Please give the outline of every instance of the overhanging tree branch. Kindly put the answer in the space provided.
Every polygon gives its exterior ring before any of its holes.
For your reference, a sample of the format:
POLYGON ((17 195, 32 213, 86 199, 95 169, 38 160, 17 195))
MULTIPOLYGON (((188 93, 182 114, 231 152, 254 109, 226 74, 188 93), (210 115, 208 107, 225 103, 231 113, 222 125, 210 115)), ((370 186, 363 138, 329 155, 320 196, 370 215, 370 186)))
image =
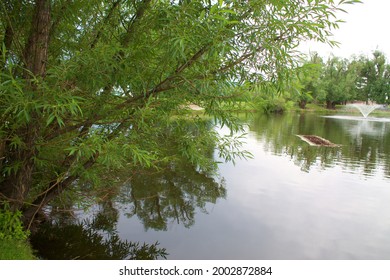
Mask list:
POLYGON ((103 31, 103 26, 107 24, 113 15, 115 10, 118 9, 119 6, 122 0, 118 0, 114 2, 113 2, 112 6, 109 9, 101 24, 102 26, 100 27, 96 33, 96 35, 90 45, 91 48, 94 48, 101 36, 103 31))

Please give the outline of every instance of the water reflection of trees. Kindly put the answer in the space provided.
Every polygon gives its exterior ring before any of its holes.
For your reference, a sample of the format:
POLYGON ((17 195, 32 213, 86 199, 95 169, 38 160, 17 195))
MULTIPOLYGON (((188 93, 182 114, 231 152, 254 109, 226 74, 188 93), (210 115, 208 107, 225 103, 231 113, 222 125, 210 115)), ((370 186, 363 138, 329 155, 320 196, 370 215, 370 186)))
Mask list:
POLYGON ((107 218, 105 213, 101 212, 103 216, 98 215, 91 221, 86 220, 81 222, 77 222, 73 219, 66 218, 68 223, 50 222, 44 223, 30 238, 31 243, 38 257, 45 259, 56 259, 69 260, 73 259, 92 260, 120 260, 124 259, 151 260, 162 258, 166 258, 167 254, 165 248, 159 248, 158 243, 152 244, 141 244, 137 242, 130 242, 126 240, 121 240, 116 230, 112 230, 112 226, 117 223, 112 220, 107 218))
POLYGON ((124 179, 115 201, 121 206, 122 210, 129 218, 134 216, 139 218, 146 229, 166 230, 168 224, 174 222, 189 227, 195 223, 195 214, 199 211, 207 212, 207 203, 215 204, 218 199, 226 197, 226 191, 223 180, 218 179, 216 175, 217 167, 213 157, 216 144, 216 133, 212 128, 212 121, 196 119, 198 121, 182 120, 187 125, 179 125, 168 130, 164 130, 161 135, 157 135, 160 149, 168 157, 166 161, 155 163, 154 168, 132 168, 131 173, 119 175, 124 179), (183 142, 177 142, 178 134, 185 134, 188 141, 183 147, 183 142))
POLYGON ((134 243, 119 239, 117 232, 117 224, 121 212, 130 217, 137 217, 143 224, 145 229, 166 230, 169 223, 179 223, 186 227, 192 226, 195 222, 195 216, 198 211, 207 212, 208 203, 215 204, 217 200, 226 196, 226 191, 223 179, 218 179, 216 174, 217 168, 213 158, 216 140, 216 133, 212 128, 212 122, 199 120, 196 122, 184 120, 187 125, 174 126, 169 129, 162 129, 161 133, 155 136, 160 148, 160 152, 164 154, 164 160, 153 163, 152 167, 135 165, 130 162, 127 167, 120 170, 106 171, 102 165, 99 184, 95 184, 95 180, 86 180, 78 183, 83 185, 82 191, 68 192, 57 199, 50 208, 46 209, 46 218, 51 221, 40 228, 38 233, 33 235, 33 242, 43 258, 54 258, 67 259, 72 258, 95 259, 117 259, 130 258, 143 259, 165 257, 165 250, 158 248, 156 244, 151 245, 134 243), (92 207, 92 211, 87 214, 81 214, 81 219, 88 217, 89 223, 80 222, 80 217, 73 212, 80 201, 84 202, 81 207, 92 207), (179 135, 186 135, 188 141, 184 144, 177 141, 179 135), (68 212, 73 215, 63 215, 68 212))
POLYGON ((390 178, 390 123, 380 122, 371 122, 367 123, 350 120, 342 120, 322 117, 312 114, 289 114, 273 116, 261 115, 255 115, 249 119, 250 130, 254 131, 259 140, 263 142, 266 149, 278 155, 284 155, 289 156, 296 165, 300 166, 302 170, 308 171, 314 166, 322 168, 332 167, 337 165, 352 172, 358 172, 368 176, 377 172, 378 168, 382 169, 385 177, 390 178), (339 148, 317 147, 313 147, 302 141, 296 135, 299 134, 314 134, 328 139, 334 143, 343 145, 339 148))
POLYGON ((157 171, 145 170, 135 173, 121 191, 120 200, 121 204, 127 206, 126 214, 128 217, 137 216, 142 222, 146 229, 166 230, 169 223, 174 222, 182 224, 186 227, 192 226, 195 221, 195 215, 197 211, 207 212, 206 207, 207 203, 216 203, 217 199, 226 197, 226 191, 223 181, 218 182, 212 174, 202 171, 185 161, 181 161, 165 165, 164 167, 157 171))
POLYGON ((207 203, 215 203, 218 199, 227 196, 223 181, 217 182, 212 174, 205 173, 184 162, 177 166, 172 164, 159 171, 147 170, 136 172, 118 195, 105 200, 93 206, 93 215, 81 215, 92 220, 81 220, 75 212, 52 209, 50 216, 50 221, 40 226, 38 231, 32 235, 31 241, 38 256, 44 259, 140 259, 150 259, 165 258, 167 254, 164 248, 159 248, 158 243, 150 244, 141 244, 120 239, 117 230, 117 224, 121 211, 129 211, 124 213, 129 217, 136 216, 141 220, 146 229, 166 230, 170 222, 180 223, 189 228, 195 221, 195 215, 197 211, 207 212, 207 203))

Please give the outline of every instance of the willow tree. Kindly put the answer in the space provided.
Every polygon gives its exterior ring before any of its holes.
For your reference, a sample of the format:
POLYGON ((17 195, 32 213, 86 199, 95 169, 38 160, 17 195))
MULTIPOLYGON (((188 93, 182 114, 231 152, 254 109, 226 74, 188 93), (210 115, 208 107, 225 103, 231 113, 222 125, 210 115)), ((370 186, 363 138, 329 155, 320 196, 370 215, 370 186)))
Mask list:
POLYGON ((194 118, 194 126, 190 129, 180 121, 188 104, 196 104, 205 108, 205 112, 233 130, 240 128, 234 119, 221 109, 223 104, 234 101, 235 96, 240 94, 240 87, 248 83, 281 82, 295 65, 295 49, 303 38, 332 43, 329 39, 331 30, 338 27, 338 22, 334 15, 345 5, 359 1, 306 0, 200 1, 136 0, 2 0, 0 6, 0 69, 0 136, 0 192, 2 201, 23 212, 25 221, 31 221, 39 210, 66 190, 98 185, 101 172, 111 173, 121 169, 131 170, 138 166, 153 166, 157 163, 171 161, 181 155, 200 168, 211 163, 202 147, 213 140, 222 155, 228 158, 239 154, 236 138, 220 136, 214 132, 204 133, 204 126, 194 118), (161 144, 167 131, 171 131, 175 139, 175 150, 167 149, 161 144))

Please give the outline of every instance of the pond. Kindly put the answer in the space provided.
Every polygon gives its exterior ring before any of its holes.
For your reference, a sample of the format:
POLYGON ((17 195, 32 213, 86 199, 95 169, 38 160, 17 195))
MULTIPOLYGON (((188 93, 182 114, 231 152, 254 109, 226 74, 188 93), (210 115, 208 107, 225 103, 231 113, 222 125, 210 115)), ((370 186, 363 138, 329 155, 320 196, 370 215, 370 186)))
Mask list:
MULTIPOLYGON (((390 122, 333 118, 307 113, 293 113, 280 115, 247 114, 239 116, 245 124, 247 133, 244 148, 252 153, 253 159, 239 159, 234 163, 219 163, 218 176, 210 176, 186 167, 162 174, 151 175, 141 179, 133 178, 132 183, 123 187, 121 194, 108 204, 96 206, 94 210, 109 221, 111 215, 113 223, 109 227, 118 239, 153 244, 158 241, 161 247, 166 248, 169 259, 390 259, 390 122), (297 134, 317 135, 339 145, 335 147, 314 147, 301 140, 297 134)), ((228 133, 222 129, 219 133, 228 133)))

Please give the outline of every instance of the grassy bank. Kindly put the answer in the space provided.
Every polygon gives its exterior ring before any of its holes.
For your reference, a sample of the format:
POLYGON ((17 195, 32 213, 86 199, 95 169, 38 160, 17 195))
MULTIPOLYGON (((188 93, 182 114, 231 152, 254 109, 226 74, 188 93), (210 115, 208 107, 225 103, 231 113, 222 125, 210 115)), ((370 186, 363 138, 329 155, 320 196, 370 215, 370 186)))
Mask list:
POLYGON ((29 232, 25 231, 22 224, 21 219, 21 212, 19 211, 14 212, 10 210, 8 204, 4 204, 0 210, 0 260, 28 260, 35 259, 32 249, 28 241, 29 232))
MULTIPOLYGON (((324 104, 308 103, 305 109, 301 109, 296 103, 290 102, 264 102, 266 101, 257 103, 253 102, 240 102, 233 107, 226 106, 225 110, 232 111, 247 112, 249 111, 256 112, 256 111, 268 113, 281 112, 287 112, 291 111, 300 112, 312 112, 326 114, 345 114, 352 115, 361 116, 361 114, 357 109, 343 105, 336 105, 335 109, 327 109, 324 104)), ((373 111, 370 115, 372 117, 390 117, 390 108, 381 108, 373 111)))
POLYGON ((33 253, 32 249, 30 245, 27 241, 21 240, 10 240, 0 239, 0 260, 31 260, 36 259, 36 258, 33 253))

